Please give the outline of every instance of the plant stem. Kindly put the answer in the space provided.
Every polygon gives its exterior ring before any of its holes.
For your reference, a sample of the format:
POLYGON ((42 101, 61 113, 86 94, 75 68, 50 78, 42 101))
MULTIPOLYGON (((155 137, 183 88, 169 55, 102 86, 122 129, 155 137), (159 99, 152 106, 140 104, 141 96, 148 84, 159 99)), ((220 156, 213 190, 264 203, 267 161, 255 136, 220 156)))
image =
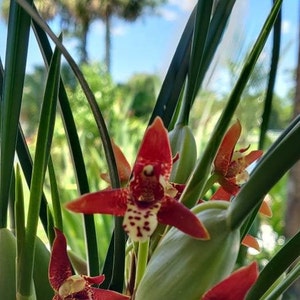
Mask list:
POLYGON ((144 242, 140 242, 138 246, 138 252, 137 261, 136 272, 135 285, 135 289, 133 290, 136 290, 145 272, 146 266, 147 266, 149 247, 149 239, 148 239, 144 242))

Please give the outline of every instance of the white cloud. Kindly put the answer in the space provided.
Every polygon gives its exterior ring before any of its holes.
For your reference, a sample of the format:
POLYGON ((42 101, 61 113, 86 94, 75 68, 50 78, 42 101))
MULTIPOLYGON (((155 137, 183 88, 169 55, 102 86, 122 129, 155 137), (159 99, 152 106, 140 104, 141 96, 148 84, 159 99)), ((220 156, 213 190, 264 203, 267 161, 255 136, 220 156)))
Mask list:
POLYGON ((282 23, 281 27, 283 35, 284 34, 290 33, 291 26, 291 22, 287 20, 283 20, 282 23))
POLYGON ((187 11, 191 11, 194 7, 197 2, 196 0, 170 0, 169 3, 175 6, 176 6, 182 10, 187 11))
POLYGON ((112 34, 115 36, 121 36, 125 35, 127 30, 126 31, 126 27, 123 23, 122 25, 114 26, 112 28, 112 34))
POLYGON ((169 21, 173 21, 177 19, 178 17, 177 13, 174 11, 170 9, 166 8, 159 8, 158 12, 159 16, 160 16, 166 20, 169 21))

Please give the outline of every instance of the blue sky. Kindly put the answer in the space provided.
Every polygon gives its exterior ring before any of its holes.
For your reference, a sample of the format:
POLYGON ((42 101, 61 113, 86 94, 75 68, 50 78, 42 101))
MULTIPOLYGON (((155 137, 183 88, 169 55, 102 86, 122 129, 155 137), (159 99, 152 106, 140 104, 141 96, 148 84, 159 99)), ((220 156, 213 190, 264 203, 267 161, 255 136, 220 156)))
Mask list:
MULTIPOLYGON (((134 23, 130 23, 117 19, 113 19, 112 54, 112 76, 116 82, 126 81, 131 76, 136 73, 157 73, 163 77, 167 69, 191 10, 195 4, 196 0, 169 0, 168 4, 160 7, 157 14, 144 15, 134 23)), ((237 0, 236 7, 236 16, 233 20, 225 37, 220 56, 226 59, 239 50, 236 41, 237 36, 248 45, 256 38, 270 8, 272 0, 237 0)), ((283 0, 283 21, 282 30, 283 34, 282 43, 283 54, 280 64, 280 78, 279 89, 283 89, 292 84, 286 76, 286 70, 294 69, 297 57, 298 19, 299 8, 298 1, 292 0, 283 0)), ((104 26, 100 20, 92 24, 88 42, 88 48, 90 59, 94 61, 102 60, 104 56, 104 26)), ((29 52, 29 68, 42 63, 41 57, 38 53, 37 46, 32 37, 29 52)), ((2 61, 4 61, 6 36, 6 26, 0 19, 0 53, 2 61)), ((71 53, 75 53, 75 46, 74 41, 66 41, 66 47, 71 53)), ((49 24, 56 33, 60 33, 56 21, 49 24)))

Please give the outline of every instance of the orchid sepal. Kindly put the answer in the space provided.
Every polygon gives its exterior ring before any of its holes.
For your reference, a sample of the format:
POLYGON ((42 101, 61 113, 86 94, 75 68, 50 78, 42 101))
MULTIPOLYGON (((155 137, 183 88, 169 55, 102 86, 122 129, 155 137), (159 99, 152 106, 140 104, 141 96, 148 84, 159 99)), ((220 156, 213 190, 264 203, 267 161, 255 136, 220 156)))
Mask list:
POLYGON ((201 300, 212 300, 216 299, 229 300, 234 300, 245 299, 246 295, 252 286, 255 282, 258 276, 258 266, 256 262, 254 262, 249 265, 245 267, 240 268, 218 284, 205 293, 201 300))

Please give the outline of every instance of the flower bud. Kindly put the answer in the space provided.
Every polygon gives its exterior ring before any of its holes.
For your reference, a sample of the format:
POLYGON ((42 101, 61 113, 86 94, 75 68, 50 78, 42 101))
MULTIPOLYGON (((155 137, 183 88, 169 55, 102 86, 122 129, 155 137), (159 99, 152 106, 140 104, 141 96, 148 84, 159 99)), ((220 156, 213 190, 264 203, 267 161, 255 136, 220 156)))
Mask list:
POLYGON ((136 292, 136 300, 145 300, 162 299, 167 300, 180 299, 191 300, 200 299, 203 294, 210 288, 230 274, 233 270, 238 253, 240 242, 240 235, 239 230, 232 231, 227 227, 226 220, 226 214, 229 203, 222 201, 210 201, 194 207, 194 211, 209 232, 211 239, 206 241, 194 239, 186 235, 174 227, 168 232, 154 252, 150 260, 143 278, 136 292))
POLYGON ((174 129, 169 132, 169 136, 173 157, 179 153, 179 158, 173 165, 170 181, 178 183, 185 183, 190 175, 195 165, 197 156, 197 151, 195 139, 191 130, 189 126, 185 125, 176 125, 174 129))
POLYGON ((15 237, 9 229, 5 228, 1 228, 0 231, 0 270, 1 274, 0 279, 0 291, 1 299, 16 299, 16 265, 15 267, 16 261, 16 241, 15 237))
POLYGON ((35 291, 37 299, 51 299, 54 295, 53 289, 51 287, 48 278, 48 269, 50 258, 50 253, 48 249, 47 249, 45 245, 39 237, 36 238, 35 249, 35 258, 34 263, 33 276, 35 291))

